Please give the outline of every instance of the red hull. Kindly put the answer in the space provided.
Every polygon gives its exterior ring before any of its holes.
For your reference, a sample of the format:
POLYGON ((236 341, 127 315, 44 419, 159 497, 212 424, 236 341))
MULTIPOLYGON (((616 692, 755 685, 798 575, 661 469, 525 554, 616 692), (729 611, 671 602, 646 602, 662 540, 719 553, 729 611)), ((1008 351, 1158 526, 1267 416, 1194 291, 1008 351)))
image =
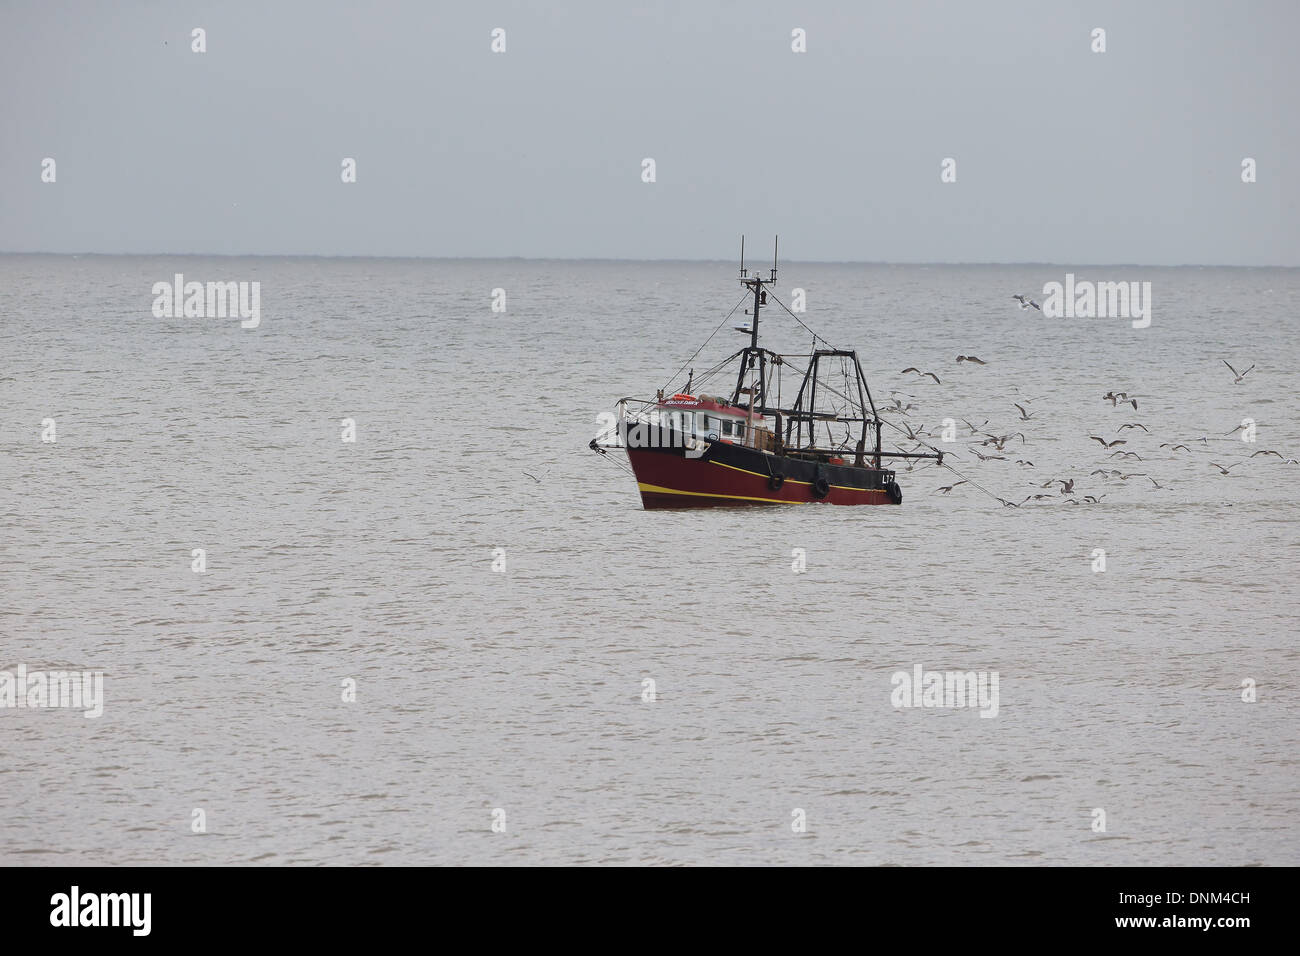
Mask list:
POLYGON ((787 478, 780 488, 773 490, 767 475, 705 459, 696 459, 644 449, 629 448, 627 452, 646 509, 733 506, 771 504, 824 503, 840 505, 895 504, 886 490, 857 488, 832 483, 826 497, 817 498, 811 482, 787 478))

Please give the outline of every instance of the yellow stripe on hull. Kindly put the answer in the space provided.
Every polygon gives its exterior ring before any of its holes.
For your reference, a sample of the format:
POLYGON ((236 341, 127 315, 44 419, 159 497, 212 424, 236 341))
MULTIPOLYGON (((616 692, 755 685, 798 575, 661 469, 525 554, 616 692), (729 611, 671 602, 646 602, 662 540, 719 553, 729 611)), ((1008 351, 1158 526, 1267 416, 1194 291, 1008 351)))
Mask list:
MULTIPOLYGON (((747 474, 766 479, 770 476, 759 473, 720 462, 714 461, 709 461, 706 463, 734 470, 747 474)), ((846 486, 831 485, 830 488, 838 488, 848 491, 886 493, 883 489, 868 489, 846 486)), ((806 482, 793 479, 786 479, 786 483, 811 486, 812 482, 806 482)))
POLYGON ((647 492, 683 496, 690 496, 750 501, 776 504, 799 503, 810 503, 808 502, 793 502, 782 499, 706 493, 677 490, 650 484, 638 482, 638 489, 643 492, 647 492))

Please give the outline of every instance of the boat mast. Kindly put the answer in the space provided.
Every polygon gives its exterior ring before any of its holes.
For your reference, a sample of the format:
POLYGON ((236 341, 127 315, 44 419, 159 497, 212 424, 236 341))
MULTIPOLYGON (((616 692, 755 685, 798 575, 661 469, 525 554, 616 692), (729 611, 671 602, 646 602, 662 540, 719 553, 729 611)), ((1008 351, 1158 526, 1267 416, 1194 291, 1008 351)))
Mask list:
POLYGON ((750 345, 741 350, 741 359, 736 388, 732 398, 732 405, 740 406, 746 371, 752 369, 757 358, 758 373, 757 385, 751 386, 749 404, 751 408, 762 408, 766 402, 766 353, 758 344, 760 308, 766 303, 767 294, 763 286, 775 283, 777 272, 777 254, 779 247, 779 236, 775 238, 773 263, 769 278, 763 279, 760 270, 755 270, 752 277, 744 265, 744 239, 742 235, 740 281, 752 291, 753 299, 751 311, 750 345))

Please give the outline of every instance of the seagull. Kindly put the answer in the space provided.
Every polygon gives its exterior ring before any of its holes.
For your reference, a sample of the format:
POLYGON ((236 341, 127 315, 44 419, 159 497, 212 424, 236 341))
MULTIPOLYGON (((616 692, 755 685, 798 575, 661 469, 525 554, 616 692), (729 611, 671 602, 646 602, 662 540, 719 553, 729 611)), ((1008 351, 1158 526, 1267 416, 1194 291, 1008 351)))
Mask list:
POLYGON ((1234 384, 1240 384, 1245 377, 1255 366, 1254 364, 1243 372, 1239 373, 1225 360, 1222 361, 1228 367, 1235 377, 1234 384))
POLYGON ((1022 311, 1032 306, 1034 308, 1041 311, 1041 306, 1032 299, 1020 294, 1016 294, 1011 297, 1020 303, 1020 308, 1022 311))
POLYGON ((1022 445, 1025 444, 1025 437, 1022 433, 1018 432, 1000 436, 996 436, 986 433, 987 439, 980 443, 986 446, 990 444, 996 445, 999 451, 1004 450, 1003 445, 1012 437, 1021 437, 1022 441, 1022 445))
POLYGON ((1173 451, 1177 451, 1180 448, 1189 452, 1190 454, 1190 448, 1184 444, 1175 444, 1163 443, 1159 446, 1162 448, 1169 448, 1173 451))
POLYGON ((1088 436, 1091 438, 1100 442, 1104 448, 1109 449, 1117 445, 1121 445, 1127 442, 1124 440, 1116 440, 1108 442, 1103 438, 1096 436, 1088 436))
POLYGON ((1120 402, 1127 404, 1131 404, 1135 411, 1138 408, 1137 400, 1128 398, 1127 392, 1116 393, 1112 391, 1103 396, 1103 400, 1110 400, 1113 408, 1120 402))
POLYGON ((1227 433, 1223 433, 1226 435, 1231 435, 1237 432, 1242 430, 1247 427, 1244 423, 1243 425, 1239 425, 1227 433))
MULTIPOLYGON (((525 471, 526 472, 521 472, 528 477, 532 478, 535 482, 540 483, 542 479, 529 473, 525 471)), ((550 472, 545 472, 543 476, 544 477, 550 472)))
POLYGON ((1127 451, 1118 451, 1113 453, 1110 457, 1114 457, 1119 456, 1128 458, 1129 457, 1136 458, 1139 462, 1144 460, 1140 455, 1135 452, 1127 451))
POLYGON ((1085 503, 1099 503, 1100 499, 1105 497, 1105 495, 1097 496, 1093 496, 1089 495, 1084 498, 1085 503))
POLYGON ((1029 420, 1033 417, 1021 405, 1017 403, 1013 403, 1020 411, 1021 416, 1021 420, 1029 420))
POLYGON ((981 365, 989 364, 976 356, 971 356, 959 355, 956 360, 956 363, 969 362, 981 365))
POLYGON ((1149 480, 1154 485, 1156 489, 1163 489, 1164 487, 1157 482, 1154 478, 1147 476, 1149 480))
POLYGON ((1149 432, 1145 425, 1138 423, 1127 423, 1121 425, 1117 430, 1117 432, 1121 432, 1125 429, 1132 428, 1140 428, 1145 432, 1149 432))
POLYGON ((1001 502, 1004 507, 1014 507, 1019 508, 1024 503, 1031 499, 1028 497, 1019 503, 1012 502, 1001 498, 996 499, 1001 502))
POLYGON ((972 449, 973 453, 982 461, 993 460, 1007 460, 1005 456, 987 456, 982 454, 978 451, 972 449))
POLYGON ((1075 480, 1071 479, 1067 481, 1057 479, 1056 481, 1064 485, 1059 495, 1071 494, 1073 491, 1075 480))
POLYGON ((1015 464, 1023 466, 1034 467, 1034 463, 1032 461, 1024 460, 1017 460, 1015 464))
POLYGON ((1210 462, 1211 465, 1219 469, 1221 474, 1228 475, 1231 468, 1240 464, 1240 462, 1232 464, 1226 467, 1222 466, 1217 463, 1210 462))
POLYGON ((939 493, 948 494, 956 487, 967 482, 967 480, 962 480, 951 485, 938 488, 935 493, 939 493))
MULTIPOLYGON (((967 426, 970 430, 972 435, 978 432, 980 429, 973 425, 968 421, 962 418, 962 420, 967 426)), ((987 420, 980 426, 982 428, 983 425, 988 424, 988 420, 987 420)))
POLYGON ((934 380, 936 384, 941 384, 940 379, 934 373, 924 372, 914 367, 910 367, 903 370, 900 374, 905 374, 909 372, 915 372, 921 377, 930 377, 934 380))
POLYGON ((1274 455, 1280 459, 1284 458, 1281 454, 1273 450, 1259 450, 1250 455, 1251 458, 1261 455, 1274 455))

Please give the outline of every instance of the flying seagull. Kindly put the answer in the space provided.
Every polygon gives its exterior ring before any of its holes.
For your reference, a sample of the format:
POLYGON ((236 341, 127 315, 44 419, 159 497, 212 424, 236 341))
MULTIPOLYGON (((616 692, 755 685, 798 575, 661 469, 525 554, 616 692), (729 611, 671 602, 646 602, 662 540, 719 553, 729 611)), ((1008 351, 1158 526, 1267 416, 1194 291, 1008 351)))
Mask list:
POLYGON ((1104 448, 1109 449, 1117 445, 1127 444, 1125 440, 1116 440, 1108 442, 1103 438, 1096 436, 1089 436, 1092 440, 1096 440, 1103 445, 1104 448))
POLYGON ((924 424, 920 425, 914 430, 908 421, 903 420, 903 426, 907 432, 908 439, 914 441, 918 440, 918 435, 924 435, 924 424))
POLYGON ((1221 474, 1228 475, 1231 468, 1240 464, 1240 462, 1229 465, 1225 467, 1216 463, 1210 462, 1211 465, 1219 469, 1221 474))
POLYGON ((1025 410, 1024 407, 1017 403, 1013 403, 1017 409, 1019 409, 1021 416, 1021 420, 1028 420, 1032 418, 1032 415, 1025 410))
POLYGON ((1149 432, 1145 425, 1138 423, 1128 423, 1120 425, 1116 432, 1121 432, 1125 429, 1132 428, 1140 428, 1145 432, 1149 432))
POLYGON ((962 480, 951 485, 938 488, 935 493, 939 493, 948 494, 956 487, 967 482, 967 480, 962 480))
POLYGON ((1163 443, 1159 446, 1162 448, 1169 448, 1173 451, 1176 451, 1181 448, 1182 449, 1190 452, 1190 448, 1184 444, 1175 444, 1163 443))
POLYGON ((914 372, 923 377, 930 377, 934 380, 936 384, 941 384, 940 379, 934 373, 924 372, 914 367, 910 367, 903 370, 900 374, 905 374, 909 372, 914 372))
POLYGON ((1030 307, 1041 311, 1041 306, 1035 301, 1021 294, 1016 294, 1011 297, 1020 303, 1020 309, 1023 311, 1030 307))
POLYGON ((956 363, 969 362, 981 365, 989 364, 976 356, 971 356, 959 355, 956 360, 956 363))
POLYGON ((1235 377, 1234 380, 1234 384, 1240 384, 1248 373, 1256 366, 1253 364, 1243 372, 1239 373, 1225 360, 1222 360, 1224 364, 1228 367, 1235 377))

